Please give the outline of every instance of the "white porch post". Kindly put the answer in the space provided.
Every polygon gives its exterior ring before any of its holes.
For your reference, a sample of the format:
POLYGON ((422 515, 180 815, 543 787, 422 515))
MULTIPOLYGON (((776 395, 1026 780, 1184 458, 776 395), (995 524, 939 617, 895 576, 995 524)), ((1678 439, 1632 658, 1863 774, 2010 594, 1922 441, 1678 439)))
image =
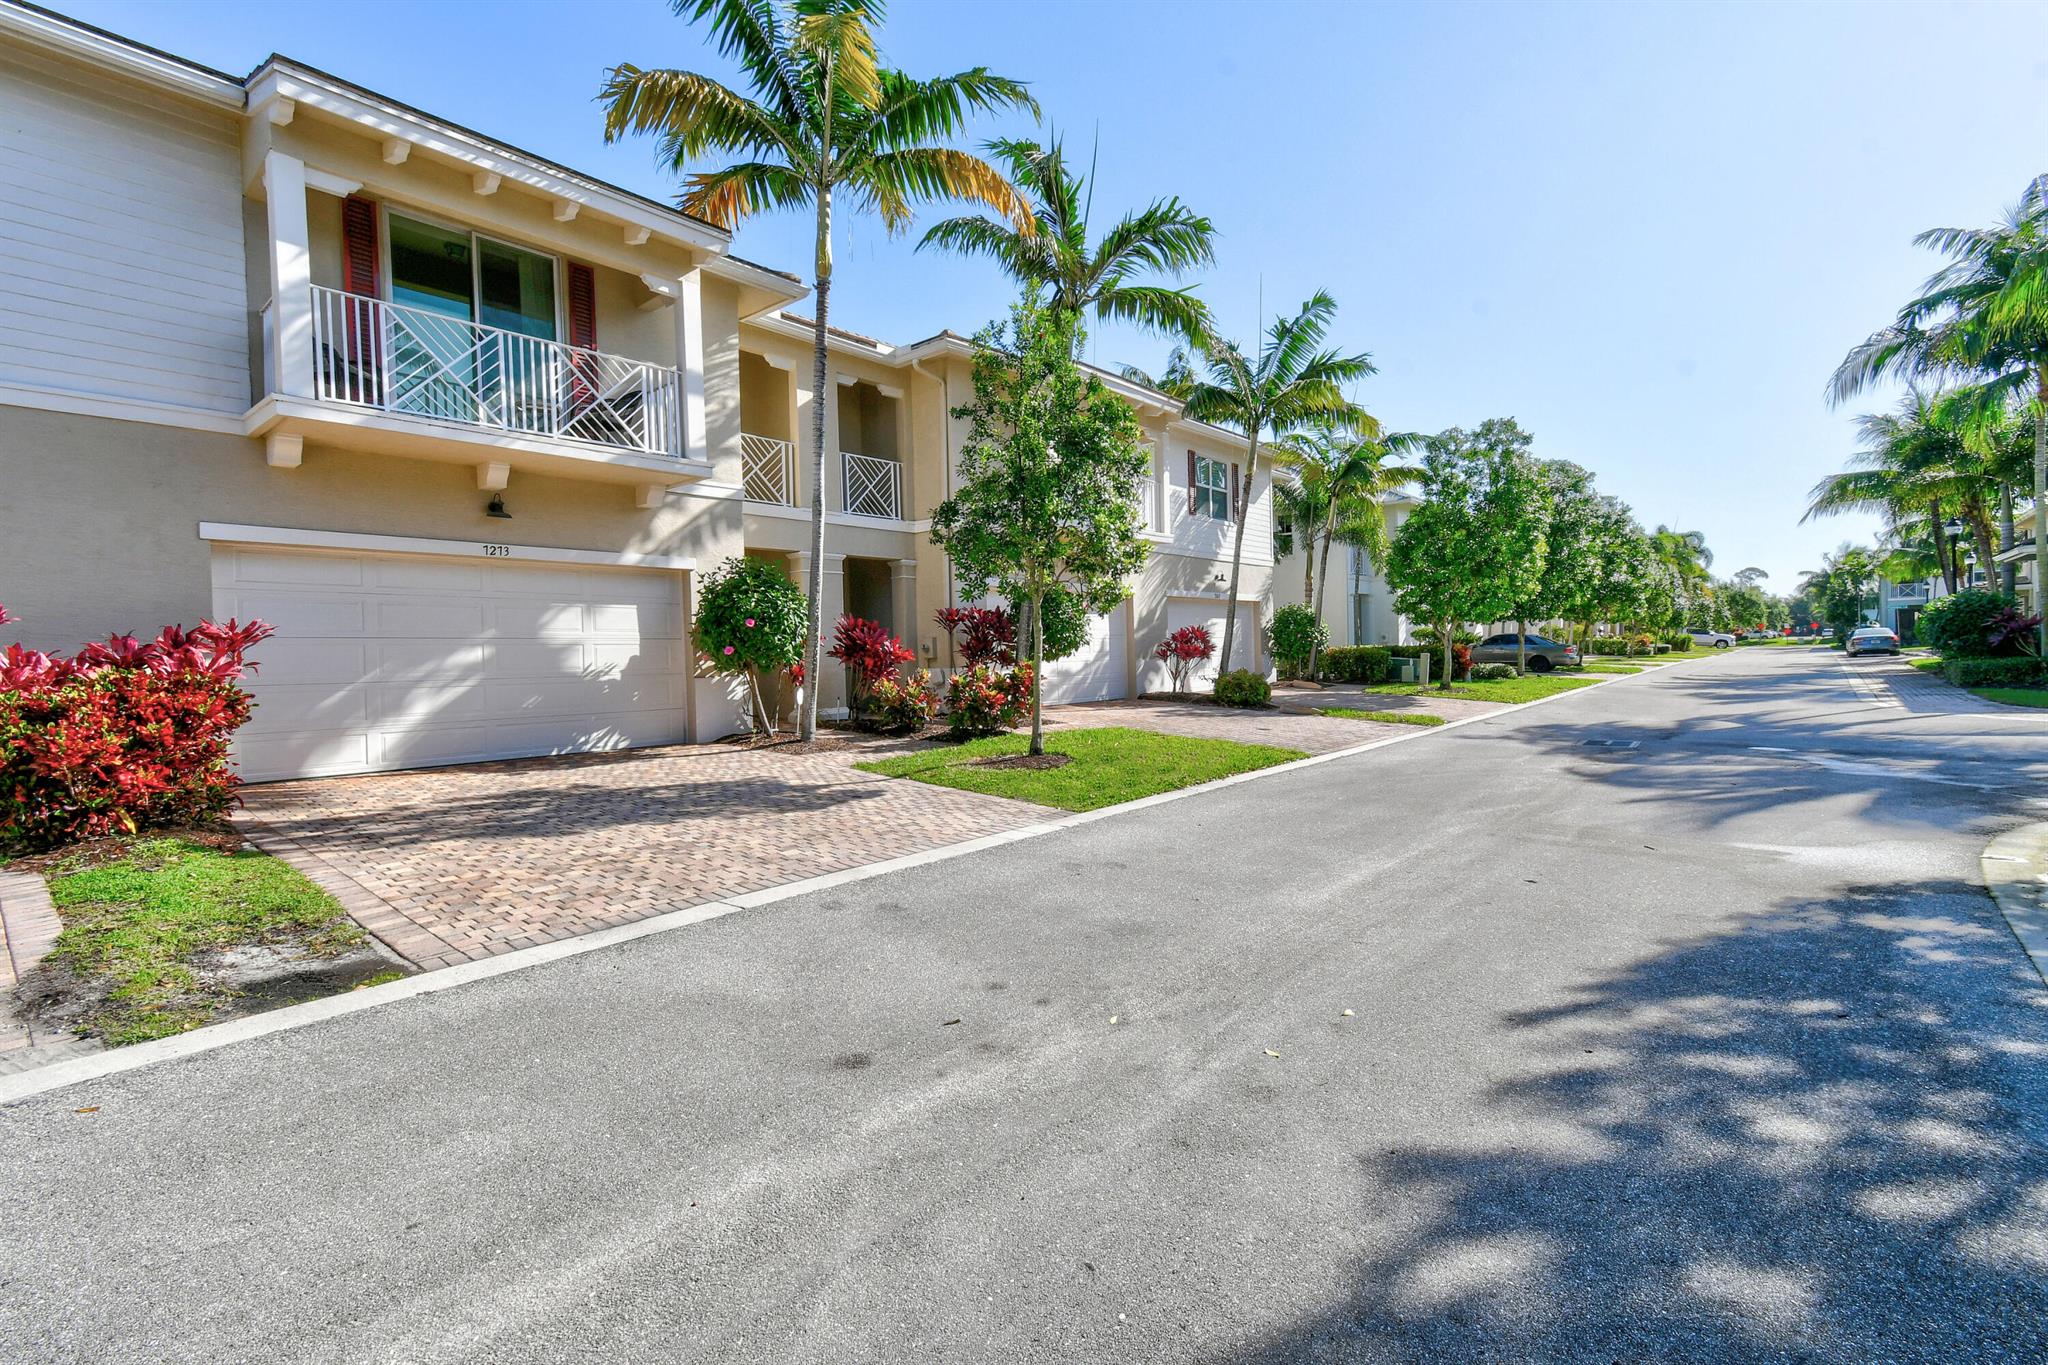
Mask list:
POLYGON ((271 149, 265 153, 263 172, 268 230, 275 389, 283 395, 313 397, 315 368, 306 177, 303 161, 271 149))
POLYGON ((699 268, 680 277, 675 311, 677 364, 681 378, 681 432, 683 457, 691 461, 708 462, 710 458, 708 443, 705 386, 706 353, 702 296, 702 272, 699 268))
POLYGON ((1171 422, 1162 427, 1158 435, 1153 484, 1152 530, 1164 534, 1171 525, 1171 505, 1169 500, 1172 487, 1171 422))

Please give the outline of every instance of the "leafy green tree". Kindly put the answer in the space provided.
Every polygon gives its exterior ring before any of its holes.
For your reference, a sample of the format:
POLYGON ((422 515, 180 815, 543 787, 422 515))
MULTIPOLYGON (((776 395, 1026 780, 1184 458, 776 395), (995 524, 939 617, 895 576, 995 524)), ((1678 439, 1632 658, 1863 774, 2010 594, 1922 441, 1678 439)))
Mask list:
POLYGON ((1207 329, 1193 343, 1202 365, 1199 374, 1187 367, 1185 410, 1195 419, 1235 427, 1247 440, 1244 482, 1247 515, 1236 517, 1221 655, 1224 670, 1232 667, 1244 534, 1263 441, 1297 431, 1317 421, 1348 419, 1365 435, 1378 436, 1378 424, 1354 408, 1344 397, 1344 388, 1376 372, 1367 354, 1343 355, 1323 346, 1337 309, 1329 293, 1318 291, 1293 318, 1280 317, 1271 324, 1255 358, 1207 329))
POLYGON ((1866 609, 1874 604, 1874 591, 1877 574, 1875 557, 1871 551, 1845 543, 1835 552, 1827 556, 1821 569, 1809 573, 1802 584, 1802 591, 1809 596, 1820 618, 1839 640, 1843 640, 1862 623, 1866 609))
MULTIPOLYGON (((2008 399, 2028 400, 2033 416, 2032 487, 2036 508, 2048 508, 2048 175, 2034 179, 2002 221, 1988 228, 1937 228, 1920 233, 1913 241, 1951 258, 1889 324, 1850 351, 1829 382, 1830 400, 1840 403, 1874 383, 1890 378, 1977 382, 1982 404, 1995 407, 2008 399)), ((2048 586, 2048 535, 2036 535, 2035 583, 2048 586)), ((2048 656, 2048 616, 2037 635, 2039 651, 2048 656)))
POLYGON ((1146 560, 1138 487, 1151 463, 1134 410, 1076 362, 1073 343, 1077 319, 1026 300, 1013 309, 1009 324, 990 327, 976 341, 973 402, 954 411, 972 427, 959 452, 957 489, 932 514, 932 541, 951 556, 963 592, 973 597, 995 591, 1029 606, 1035 627, 1029 641, 1032 676, 1030 753, 1043 754, 1042 711, 1045 599, 1063 589, 1089 613, 1107 613, 1125 597, 1127 580, 1146 560))
POLYGON ((1400 612, 1429 624, 1442 642, 1443 664, 1440 687, 1450 686, 1453 638, 1460 624, 1500 620, 1513 604, 1532 596, 1540 581, 1543 559, 1543 480, 1525 454, 1511 444, 1490 448, 1455 430, 1433 439, 1423 463, 1422 501, 1395 534, 1386 571, 1400 612))
POLYGON ((1510 610, 1518 631, 1518 667, 1526 667, 1526 630, 1528 621, 1556 618, 1576 622, 1598 603, 1607 569, 1601 557, 1600 537, 1608 533, 1607 509, 1589 471, 1566 460, 1539 461, 1537 468, 1543 482, 1541 509, 1545 550, 1538 586, 1531 596, 1514 604, 1510 610))
POLYGON ((780 566, 761 559, 742 556, 728 559, 703 578, 692 637, 716 672, 744 674, 748 684, 753 724, 757 733, 774 734, 776 709, 764 680, 779 676, 802 658, 808 613, 803 596, 780 566))
POLYGON ((1186 338, 1198 335, 1207 325, 1207 311, 1191 290, 1144 282, 1146 276, 1180 277, 1214 262, 1214 230, 1210 221, 1170 197, 1123 216, 1091 246, 1089 238, 1092 186, 1070 167, 1060 140, 1045 147, 1030 141, 1007 139, 990 143, 988 149, 1028 197, 1035 224, 1023 231, 1011 219, 972 215, 947 219, 928 230, 920 244, 991 258, 1050 308, 1081 316, 1092 311, 1098 319, 1120 321, 1186 338))
MULTIPOLYGON (((832 216, 838 203, 877 214, 891 233, 906 228, 917 205, 946 198, 978 202, 1009 217, 1021 233, 1031 230, 1030 206, 1002 173, 978 157, 948 145, 973 113, 1038 108, 1022 83, 977 69, 924 80, 880 66, 870 25, 882 19, 882 0, 670 0, 676 14, 707 26, 722 55, 738 64, 752 97, 698 72, 620 65, 611 69, 601 93, 607 142, 635 133, 655 136, 660 160, 685 177, 682 210, 731 230, 760 210, 810 208, 815 220, 810 578, 807 677, 819 678, 824 528, 825 399, 833 392, 827 373, 827 325, 833 274, 832 216), (714 152, 743 158, 716 169, 689 169, 714 152)), ((817 686, 808 687, 798 729, 806 741, 815 733, 817 686)))

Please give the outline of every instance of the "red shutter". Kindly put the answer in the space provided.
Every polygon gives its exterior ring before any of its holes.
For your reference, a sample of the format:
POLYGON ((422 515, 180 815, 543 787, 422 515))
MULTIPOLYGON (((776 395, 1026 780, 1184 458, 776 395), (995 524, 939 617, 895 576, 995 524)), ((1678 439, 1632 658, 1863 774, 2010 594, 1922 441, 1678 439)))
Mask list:
MULTIPOLYGON (((568 340, 571 346, 588 350, 596 349, 594 273, 590 266, 569 261, 566 278, 568 340)), ((600 386, 595 358, 588 355, 574 355, 570 362, 572 372, 571 401, 578 411, 591 402, 600 386)))
POLYGON ((1187 453, 1188 485, 1188 512, 1191 517, 1197 513, 1197 455, 1190 449, 1187 453))
POLYGON ((377 206, 375 202, 352 194, 343 200, 342 209, 344 288, 349 293, 374 298, 379 296, 379 260, 377 206))
POLYGON ((1234 463, 1230 466, 1231 472, 1231 508, 1233 520, 1241 520, 1243 516, 1242 488, 1240 478, 1240 467, 1234 463))
MULTIPOLYGON (((345 363, 333 355, 316 357, 316 364, 331 367, 339 394, 350 401, 378 403, 381 394, 378 330, 373 303, 356 300, 375 300, 380 296, 378 210, 377 202, 350 194, 342 202, 343 289, 351 297, 335 301, 342 310, 346 352, 345 363)), ((331 349, 333 332, 327 332, 331 349)))
POLYGON ((569 333, 568 340, 572 346, 593 350, 597 348, 595 320, 594 271, 587 265, 571 262, 567 266, 567 298, 569 333))

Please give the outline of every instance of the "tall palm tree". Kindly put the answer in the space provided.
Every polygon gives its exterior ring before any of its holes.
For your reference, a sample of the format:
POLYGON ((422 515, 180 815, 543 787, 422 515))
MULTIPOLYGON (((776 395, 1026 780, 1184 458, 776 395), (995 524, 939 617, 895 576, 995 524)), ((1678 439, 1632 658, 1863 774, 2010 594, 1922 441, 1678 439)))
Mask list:
MULTIPOLYGON (((1313 523, 1296 523, 1305 560, 1313 566, 1305 579, 1305 600, 1310 600, 1316 621, 1321 622, 1327 593, 1329 553, 1333 544, 1348 544, 1365 554, 1376 570, 1383 570, 1389 542, 1384 511, 1384 498, 1423 476, 1421 467, 1397 462, 1422 447, 1424 438, 1408 432, 1380 437, 1364 435, 1357 428, 1372 420, 1316 424, 1274 451, 1274 463, 1293 467, 1299 487, 1315 488, 1320 515, 1313 523)), ((1309 678, 1315 678, 1320 648, 1311 651, 1309 678)))
POLYGON ((1679 610, 1689 615, 1692 604, 1705 596, 1711 581, 1712 552, 1707 546, 1704 533, 1696 531, 1681 531, 1659 524, 1649 536, 1649 544, 1656 557, 1668 570, 1677 593, 1679 610))
POLYGON ((822 641, 825 404, 833 390, 828 378, 827 323, 833 275, 832 226, 835 199, 879 215, 890 232, 905 230, 917 205, 943 199, 972 200, 1008 216, 1020 234, 1031 231, 1030 205, 1001 172, 979 157, 946 144, 975 112, 1038 108, 1022 83, 977 68, 924 80, 879 65, 871 25, 883 16, 882 0, 671 0, 674 11, 693 23, 707 23, 722 55, 738 64, 752 97, 697 72, 618 65, 601 90, 607 142, 632 134, 653 134, 662 161, 686 177, 680 207, 729 230, 761 210, 811 208, 815 216, 812 422, 811 555, 805 697, 798 734, 808 741, 815 733, 822 641), (713 170, 690 170, 691 165, 713 153, 743 158, 713 170))
MULTIPOLYGON (((2048 175, 2035 179, 2000 223, 1986 229, 1944 228, 1922 232, 1913 241, 1950 257, 1950 263, 1927 280, 1921 294, 1904 305, 1894 321, 1850 351, 1829 382, 1829 399, 1838 403, 1887 377, 1982 381, 1987 397, 2026 397, 2034 413, 2032 484, 2036 509, 2048 507, 2048 390, 2048 175)), ((2037 606, 2048 592, 2048 536, 2036 536, 2035 575, 2037 606)), ((2048 617, 2044 617, 2037 645, 2048 655, 2048 617)))
POLYGON ((1028 198, 1034 226, 1022 231, 1010 219, 971 214, 942 221, 926 231, 918 249, 931 246, 993 259, 1025 288, 1055 310, 1078 317, 1091 310, 1098 319, 1129 322, 1151 330, 1192 338, 1206 326, 1207 310, 1190 289, 1135 282, 1134 277, 1149 275, 1177 278, 1215 261, 1212 222, 1170 197, 1123 216, 1091 247, 1089 237, 1092 184, 1070 168, 1059 139, 1045 146, 1027 140, 1003 139, 986 146, 1028 198))
POLYGON ((1312 548, 1316 528, 1321 526, 1330 507, 1330 487, 1315 468, 1302 465, 1290 468, 1288 478, 1276 476, 1274 482, 1276 543, 1275 558, 1280 559, 1300 548, 1304 563, 1304 603, 1312 600, 1315 583, 1315 559, 1312 548), (1287 528, 1288 543, 1284 550, 1279 543, 1283 523, 1287 528))
POLYGON ((1893 413, 1867 414, 1858 418, 1859 448, 1850 469, 1826 477, 1812 488, 1803 521, 1849 511, 1878 512, 1894 532, 1925 536, 1931 540, 1949 592, 1958 586, 1953 554, 1946 543, 1949 516, 1959 517, 1973 538, 1982 564, 1992 563, 1991 483, 1987 456, 1971 446, 1968 418, 1976 393, 1927 395, 1911 388, 1893 413))
MULTIPOLYGON (((1243 487, 1247 511, 1258 471, 1262 440, 1268 435, 1285 436, 1318 421, 1347 420, 1364 436, 1379 437, 1379 423, 1352 406, 1344 396, 1346 387, 1377 372, 1366 353, 1345 356, 1323 346, 1337 307, 1327 291, 1318 291, 1293 318, 1280 317, 1269 326, 1255 359, 1207 329, 1192 344, 1201 362, 1199 373, 1192 368, 1185 410, 1196 419, 1235 427, 1248 441, 1243 487)), ((1220 667, 1231 668, 1246 516, 1236 516, 1220 667)))

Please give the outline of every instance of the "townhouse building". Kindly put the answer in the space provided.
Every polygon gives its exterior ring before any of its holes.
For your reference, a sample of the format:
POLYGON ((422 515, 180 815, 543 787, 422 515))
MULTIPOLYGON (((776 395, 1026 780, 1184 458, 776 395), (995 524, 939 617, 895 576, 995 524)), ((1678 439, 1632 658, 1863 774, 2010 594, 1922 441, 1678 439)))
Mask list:
MULTIPOLYGON (((714 739, 746 725, 739 691, 704 669, 688 637, 694 582, 732 555, 770 556, 807 582, 812 405, 826 415, 824 612, 883 620, 933 668, 957 662, 933 614, 962 595, 928 530, 932 511, 954 485, 973 346, 952 330, 904 346, 833 331, 827 392, 811 392, 811 333, 797 276, 739 258, 719 227, 283 56, 236 78, 25 4, 0 6, 0 563, 0 598, 20 620, 8 636, 49 650, 207 616, 271 622, 237 756, 252 781, 714 739)), ((1168 396, 1105 374, 1142 420, 1154 462, 1141 499, 1151 560, 1079 654, 1047 670, 1053 701, 1127 697, 1165 684, 1150 649, 1180 624, 1222 621, 1232 533, 1246 523, 1237 666, 1266 667, 1260 640, 1273 585, 1271 483, 1245 479, 1239 435, 1187 419, 1168 396)), ((826 711, 842 704, 843 677, 831 666, 817 682, 826 711)))
MULTIPOLYGON (((1363 549, 1339 543, 1331 544, 1328 563, 1329 582, 1324 589, 1321 618, 1333 647, 1412 643, 1409 621, 1397 611, 1391 586, 1363 549)), ((1312 604, 1310 555, 1319 556, 1319 546, 1311 546, 1307 535, 1283 536, 1287 553, 1275 564, 1272 590, 1274 609, 1291 604, 1312 604)), ((1382 499, 1382 511, 1389 539, 1417 503, 1409 493, 1396 493, 1382 499)))

